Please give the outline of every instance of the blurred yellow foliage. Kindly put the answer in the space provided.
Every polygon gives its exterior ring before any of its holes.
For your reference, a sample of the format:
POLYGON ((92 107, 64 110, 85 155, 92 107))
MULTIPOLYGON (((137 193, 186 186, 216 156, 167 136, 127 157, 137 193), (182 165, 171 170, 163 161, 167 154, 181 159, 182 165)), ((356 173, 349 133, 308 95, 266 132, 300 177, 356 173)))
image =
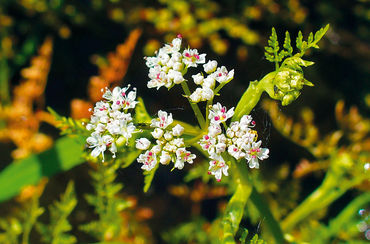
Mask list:
POLYGON ((189 189, 189 186, 185 185, 169 186, 168 190, 171 194, 177 197, 185 199, 189 199, 192 203, 192 214, 196 215, 200 214, 201 208, 201 202, 208 199, 212 199, 222 197, 227 195, 227 188, 223 186, 211 186, 201 181, 197 181, 193 187, 189 189))
POLYGON ((30 67, 21 70, 21 75, 22 79, 19 85, 14 88, 12 102, 10 106, 0 107, 0 118, 6 122, 6 127, 0 131, 0 140, 10 140, 16 145, 17 149, 12 152, 12 157, 16 159, 25 158, 31 153, 44 151, 52 145, 53 141, 51 137, 38 131, 41 121, 40 117, 38 115, 39 111, 44 107, 44 99, 43 95, 46 84, 51 62, 53 43, 51 38, 46 38, 44 42, 39 49, 38 56, 32 58, 30 67))
MULTIPOLYGON (((297 166, 294 172, 293 176, 299 178, 314 171, 328 168, 334 161, 346 168, 352 172, 364 171, 363 166, 370 161, 370 119, 362 117, 359 113, 357 107, 351 107, 348 113, 345 113, 344 101, 338 101, 335 108, 335 116, 340 129, 322 136, 319 132, 318 128, 314 125, 314 115, 311 109, 303 109, 300 114, 301 121, 294 123, 292 118, 285 116, 281 111, 276 102, 269 100, 264 100, 262 106, 268 112, 275 128, 284 136, 290 139, 295 143, 304 147, 318 160, 310 163, 307 159, 303 159, 297 166), (351 160, 343 160, 347 158, 351 160)), ((369 185, 368 181, 362 184, 369 185)))
POLYGON ((116 51, 108 53, 107 58, 107 62, 99 62, 99 58, 95 58, 95 64, 97 64, 99 68, 99 72, 98 76, 92 76, 89 81, 88 88, 89 101, 85 101, 80 99, 73 99, 71 102, 71 117, 75 119, 88 118, 92 114, 87 110, 93 107, 93 103, 94 103, 102 99, 102 90, 106 87, 113 87, 121 84, 122 80, 126 74, 134 49, 139 38, 141 34, 141 29, 134 29, 130 34, 126 41, 122 44, 120 44, 116 47, 116 51))

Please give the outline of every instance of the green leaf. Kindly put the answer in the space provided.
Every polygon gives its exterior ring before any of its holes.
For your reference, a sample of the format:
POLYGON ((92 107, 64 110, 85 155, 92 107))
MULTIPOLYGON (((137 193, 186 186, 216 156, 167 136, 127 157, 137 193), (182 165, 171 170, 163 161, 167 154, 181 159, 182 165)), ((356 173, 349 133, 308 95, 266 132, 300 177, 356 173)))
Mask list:
POLYGON ((314 33, 310 32, 308 39, 307 43, 308 41, 308 45, 310 45, 312 43, 313 39, 313 34, 314 33))
POLYGON ((314 42, 315 44, 320 41, 325 34, 328 30, 330 26, 328 23, 324 28, 322 28, 315 33, 314 38, 314 42))
POLYGON ((53 204, 49 207, 50 217, 50 223, 47 225, 40 223, 38 223, 37 227, 42 235, 42 239, 47 243, 58 244, 72 244, 77 242, 76 238, 66 232, 71 231, 72 227, 68 221, 68 217, 71 213, 77 204, 76 193, 75 195, 74 184, 71 180, 67 185, 65 193, 61 196, 61 200, 53 204))
POLYGON ((296 46, 301 52, 303 49, 303 36, 301 31, 300 30, 296 39, 296 46))
POLYGON ((43 177, 49 177, 59 172, 65 171, 86 161, 81 156, 83 152, 83 146, 85 142, 85 137, 63 137, 57 140, 53 148, 39 154, 35 154, 25 159, 19 160, 11 164, 0 173, 0 202, 8 199, 18 194, 21 189, 26 185, 35 184, 43 177))
POLYGON ((137 158, 140 155, 141 151, 136 149, 137 148, 129 147, 131 148, 127 148, 123 153, 119 154, 123 156, 118 158, 117 157, 116 162, 120 163, 122 168, 125 168, 131 165, 137 158))
POLYGON ((54 117, 59 123, 57 126, 57 128, 61 129, 61 134, 64 135, 86 135, 86 136, 90 135, 90 133, 83 124, 84 120, 75 120, 69 117, 65 117, 60 115, 50 107, 47 107, 47 109, 54 117))
POLYGON ((147 192, 150 187, 152 182, 154 178, 154 176, 159 166, 159 163, 157 163, 157 164, 152 170, 148 171, 144 171, 144 186, 143 191, 146 192, 147 192))
POLYGON ((272 33, 268 41, 268 46, 264 48, 266 49, 265 55, 266 59, 271 62, 274 62, 275 64, 279 62, 283 59, 284 55, 284 52, 280 52, 280 56, 279 53, 279 45, 277 35, 275 29, 276 28, 272 28, 272 33))
POLYGON ((283 46, 286 50, 288 55, 291 56, 292 56, 293 50, 292 45, 291 47, 291 42, 290 35, 288 31, 286 31, 285 35, 284 44, 283 46))
POLYGON ((138 97, 138 103, 135 108, 135 115, 134 119, 136 123, 140 123, 151 122, 151 117, 147 111, 145 107, 145 105, 143 99, 140 97, 138 97))

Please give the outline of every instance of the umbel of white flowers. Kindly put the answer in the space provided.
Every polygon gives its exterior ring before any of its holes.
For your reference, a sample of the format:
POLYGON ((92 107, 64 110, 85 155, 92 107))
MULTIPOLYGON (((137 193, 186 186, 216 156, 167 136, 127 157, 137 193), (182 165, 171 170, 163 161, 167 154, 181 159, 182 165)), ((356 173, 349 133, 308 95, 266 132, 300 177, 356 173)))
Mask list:
MULTIPOLYGON (((198 142, 202 149, 207 151, 210 159, 208 173, 214 175, 217 181, 220 181, 223 175, 227 176, 230 161, 224 161, 228 153, 238 161, 245 158, 250 168, 259 168, 259 161, 268 158, 269 149, 261 147, 261 141, 257 141, 257 132, 252 129, 255 124, 250 115, 244 115, 239 121, 231 122, 228 127, 226 123, 234 114, 234 108, 228 110, 218 102, 210 108, 208 118, 209 124, 207 133, 198 142)), ((155 57, 146 57, 146 64, 149 68, 149 76, 150 80, 147 85, 150 88, 159 88, 163 86, 168 88, 186 81, 183 76, 190 67, 196 68, 199 64, 203 64, 205 74, 201 73, 192 76, 193 82, 199 86, 189 97, 190 101, 194 103, 212 100, 215 94, 216 81, 221 87, 233 79, 234 70, 229 71, 223 66, 217 68, 217 62, 213 60, 206 63, 205 54, 199 54, 197 49, 186 49, 180 52, 182 39, 178 37, 170 43, 159 49, 155 57)), ((87 142, 92 151, 90 156, 97 157, 101 155, 104 162, 104 153, 107 149, 112 153, 114 158, 117 151, 117 142, 128 142, 136 130, 129 111, 136 107, 136 88, 127 93, 130 86, 123 88, 116 87, 111 91, 106 89, 101 102, 96 103, 90 123, 85 127, 91 132, 91 136, 87 138, 87 142)), ((186 149, 184 139, 181 137, 185 129, 179 124, 173 125, 173 114, 158 110, 158 117, 152 120, 150 125, 152 138, 141 138, 136 140, 136 148, 143 151, 136 160, 142 164, 142 169, 150 171, 159 163, 166 165, 174 162, 174 168, 182 169, 186 162, 192 164, 196 156, 186 149), (152 146, 151 140, 155 142, 152 146)))
POLYGON ((112 92, 107 87, 103 96, 104 100, 96 103, 90 121, 86 126, 87 130, 92 132, 90 137, 86 139, 89 148, 93 148, 90 156, 97 157, 102 154, 102 160, 104 163, 104 153, 107 149, 109 151, 114 155, 111 157, 115 158, 117 150, 117 141, 126 142, 131 138, 136 129, 132 121, 130 110, 134 109, 137 103, 136 98, 136 88, 127 93, 130 86, 129 84, 126 88, 115 87, 112 92))
POLYGON ((234 112, 232 107, 229 111, 219 103, 212 105, 209 115, 210 124, 208 128, 208 132, 199 142, 199 143, 203 150, 207 151, 211 160, 209 163, 209 173, 215 176, 216 180, 220 181, 223 174, 227 176, 229 167, 225 161, 223 156, 227 153, 237 160, 246 159, 250 168, 259 168, 259 161, 268 158, 269 149, 260 147, 262 142, 260 141, 256 142, 257 138, 257 132, 250 128, 254 128, 255 123, 250 115, 244 115, 239 121, 231 122, 229 126, 226 130, 226 134, 224 134, 221 125, 225 125, 226 121, 233 116, 234 112))
POLYGON ((159 162, 164 165, 168 165, 171 161, 174 162, 174 168, 181 169, 184 167, 185 162, 192 164, 196 156, 189 151, 186 150, 185 146, 184 139, 180 137, 183 133, 184 129, 181 125, 177 124, 171 129, 167 129, 173 122, 172 114, 160 110, 158 113, 158 118, 153 119, 150 126, 155 129, 151 133, 154 139, 156 139, 156 144, 148 150, 152 143, 146 138, 141 138, 136 140, 136 148, 142 150, 146 150, 144 153, 140 154, 137 160, 138 162, 143 164, 141 168, 148 171, 154 168, 157 164, 159 162))
POLYGON ((233 79, 234 74, 234 70, 228 72, 225 66, 217 67, 217 61, 213 60, 206 63, 206 54, 199 54, 197 49, 186 49, 181 52, 181 45, 182 41, 181 37, 177 37, 169 44, 167 44, 156 52, 156 56, 152 57, 146 57, 146 64, 149 69, 149 73, 148 76, 150 79, 147 85, 150 88, 156 88, 158 89, 163 86, 169 88, 186 81, 183 76, 187 69, 192 67, 195 68, 200 64, 204 64, 203 66, 205 74, 199 73, 192 76, 193 82, 200 87, 197 87, 195 91, 189 97, 190 101, 196 103, 213 99, 215 94, 214 93, 216 82, 220 84, 227 83, 233 79))

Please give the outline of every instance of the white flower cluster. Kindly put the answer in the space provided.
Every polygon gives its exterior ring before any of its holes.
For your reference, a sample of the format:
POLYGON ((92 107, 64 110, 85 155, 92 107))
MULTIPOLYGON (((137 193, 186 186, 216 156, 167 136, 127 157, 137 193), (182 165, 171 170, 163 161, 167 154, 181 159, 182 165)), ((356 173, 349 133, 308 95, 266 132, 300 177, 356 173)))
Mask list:
POLYGON ((148 88, 156 88, 158 89, 163 86, 170 88, 175 84, 179 84, 185 80, 182 71, 189 67, 197 67, 197 64, 201 64, 205 63, 205 58, 206 54, 198 54, 198 50, 194 49, 185 49, 182 54, 180 51, 182 41, 181 36, 173 40, 171 44, 167 44, 163 47, 157 51, 156 56, 152 57, 146 57, 146 64, 149 68, 149 75, 150 80, 147 84, 148 88))
POLYGON ((197 74, 192 76, 193 80, 196 85, 202 86, 197 88, 189 97, 192 102, 197 103, 201 101, 207 101, 213 99, 214 95, 214 92, 216 81, 221 84, 226 83, 233 79, 234 75, 234 69, 229 72, 227 70, 224 66, 220 67, 217 67, 217 61, 213 60, 203 65, 204 71, 208 74, 205 78, 201 72, 197 74))
POLYGON ((171 161, 174 162, 174 168, 183 169, 185 161, 192 164, 196 156, 190 152, 186 150, 185 146, 184 139, 180 137, 183 133, 184 129, 181 125, 178 124, 173 127, 172 130, 166 129, 169 125, 173 123, 172 114, 159 110, 158 113, 158 118, 152 120, 150 127, 155 128, 153 132, 151 133, 154 139, 156 139, 156 145, 152 146, 150 150, 148 150, 151 144, 151 142, 146 138, 141 138, 136 140, 136 148, 142 150, 146 150, 144 153, 140 154, 137 160, 138 162, 143 164, 141 168, 148 171, 152 170, 156 166, 158 161, 162 164, 165 165, 169 164, 171 161))
POLYGON ((104 153, 107 149, 114 155, 111 157, 115 158, 117 150, 117 141, 123 142, 127 143, 128 139, 132 137, 132 134, 136 129, 132 121, 131 113, 127 110, 135 108, 137 101, 135 101, 136 97, 136 88, 127 93, 130 85, 124 88, 116 87, 111 92, 107 87, 103 95, 104 101, 97 102, 94 108, 90 121, 86 126, 87 130, 92 131, 91 136, 86 139, 89 148, 94 148, 91 153, 91 156, 98 157, 101 153, 102 157, 102 161, 104 162, 104 153))
POLYGON ((158 89, 163 86, 170 88, 175 84, 179 84, 185 80, 183 76, 188 67, 197 67, 198 64, 204 64, 203 69, 207 75, 206 77, 201 73, 191 76, 195 84, 200 86, 189 96, 190 101, 196 103, 213 99, 216 81, 220 84, 225 84, 234 78, 234 70, 228 71, 224 66, 220 67, 217 67, 217 61, 211 60, 206 63, 205 54, 199 54, 197 49, 185 49, 182 53, 180 52, 182 40, 180 36, 172 40, 171 44, 167 44, 159 50, 154 57, 146 57, 146 65, 150 68, 148 77, 151 79, 147 84, 148 88, 156 88, 158 89))
POLYGON ((209 163, 209 173, 215 176, 215 177, 219 182, 224 174, 228 177, 228 166, 221 154, 226 153, 226 152, 237 160, 244 158, 247 160, 250 168, 259 168, 259 164, 258 160, 262 160, 268 158, 269 149, 265 148, 260 148, 261 144, 261 141, 256 142, 257 138, 257 132, 251 129, 255 123, 250 115, 244 115, 239 121, 231 122, 229 127, 226 130, 226 135, 222 132, 221 124, 225 125, 226 120, 233 116, 234 112, 232 107, 228 112, 227 109, 219 103, 216 103, 210 110, 209 116, 210 124, 207 135, 203 136, 199 143, 203 150, 207 151, 212 159, 209 163))

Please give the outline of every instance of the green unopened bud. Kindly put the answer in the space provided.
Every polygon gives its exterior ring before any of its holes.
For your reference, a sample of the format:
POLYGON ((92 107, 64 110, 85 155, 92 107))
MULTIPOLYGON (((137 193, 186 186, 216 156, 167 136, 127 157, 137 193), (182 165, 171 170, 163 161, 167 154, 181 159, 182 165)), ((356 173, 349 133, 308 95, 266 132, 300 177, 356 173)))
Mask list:
POLYGON ((127 141, 127 139, 125 137, 121 136, 117 139, 116 144, 119 148, 120 147, 126 145, 127 141))
POLYGON ((289 105, 291 103, 295 100, 297 99, 300 94, 300 92, 298 91, 294 91, 290 92, 283 96, 282 100, 281 98, 282 104, 284 106, 289 105))

